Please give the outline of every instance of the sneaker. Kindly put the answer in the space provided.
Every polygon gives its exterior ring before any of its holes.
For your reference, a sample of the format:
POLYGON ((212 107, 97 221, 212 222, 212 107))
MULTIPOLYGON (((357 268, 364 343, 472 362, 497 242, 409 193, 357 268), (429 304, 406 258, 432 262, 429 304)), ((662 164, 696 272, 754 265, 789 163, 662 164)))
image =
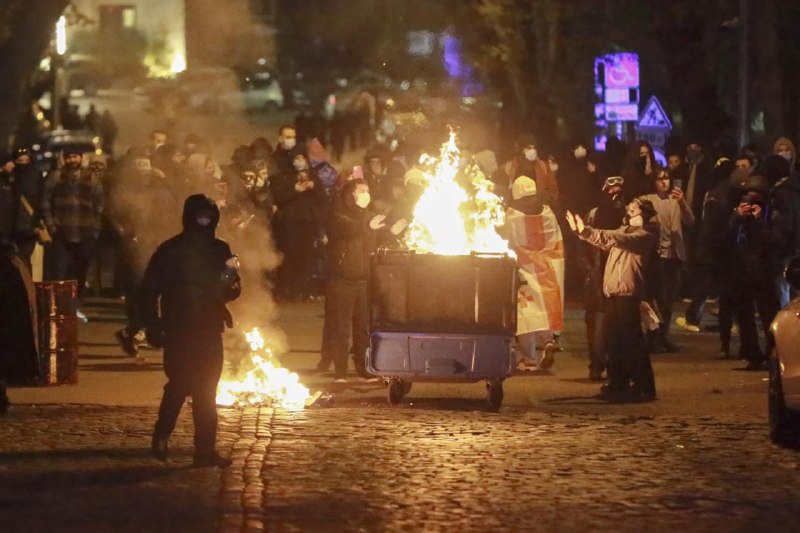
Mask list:
POLYGON ((79 309, 77 310, 76 311, 76 316, 80 322, 84 323, 88 323, 88 317, 79 309))
POLYGON ((129 334, 126 329, 122 329, 115 332, 115 337, 117 341, 122 349, 128 356, 133 357, 138 356, 138 348, 135 342, 134 337, 129 334))
POLYGON ((138 330, 132 337, 133 342, 137 348, 144 348, 149 346, 147 342, 145 332, 142 330, 138 330))
POLYGON ((224 457, 215 452, 195 454, 193 460, 193 467, 215 467, 226 468, 232 465, 232 460, 224 457))
POLYGON ((700 332, 699 326, 688 322, 685 317, 676 317, 675 324, 680 327, 687 331, 692 332, 700 332))
POLYGON ((590 370, 589 375, 589 380, 594 381, 603 381, 603 372, 601 371, 590 370))
POLYGON ((154 456, 158 460, 163 462, 167 460, 168 454, 168 438, 162 438, 154 434, 151 441, 151 449, 154 456))
POLYGON ((333 383, 338 384, 346 384, 348 379, 340 377, 339 378, 335 378, 333 381, 333 383))
POLYGON ((558 349, 557 344, 553 341, 548 341, 545 345, 542 351, 542 355, 538 365, 542 369, 546 369, 551 368, 554 363, 555 359, 554 354, 558 349))

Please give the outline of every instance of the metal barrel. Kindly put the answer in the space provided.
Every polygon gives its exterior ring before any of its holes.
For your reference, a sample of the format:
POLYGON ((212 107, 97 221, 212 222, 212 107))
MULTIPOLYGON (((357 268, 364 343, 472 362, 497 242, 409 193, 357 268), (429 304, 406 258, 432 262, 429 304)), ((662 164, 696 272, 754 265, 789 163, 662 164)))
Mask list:
POLYGON ((35 284, 38 320, 37 328, 38 332, 42 385, 75 384, 78 380, 78 358, 79 354, 77 308, 77 282, 74 280, 41 282, 35 284))

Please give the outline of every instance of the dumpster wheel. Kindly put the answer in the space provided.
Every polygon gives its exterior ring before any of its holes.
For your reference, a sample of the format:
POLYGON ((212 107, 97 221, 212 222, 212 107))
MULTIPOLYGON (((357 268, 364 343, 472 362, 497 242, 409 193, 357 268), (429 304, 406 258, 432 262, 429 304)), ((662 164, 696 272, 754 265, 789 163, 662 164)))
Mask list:
POLYGON ((389 381, 388 388, 388 400, 393 405, 399 404, 407 392, 410 391, 410 383, 404 383, 402 380, 394 378, 389 381))
POLYGON ((490 411, 498 411, 500 408, 504 397, 503 384, 502 380, 486 381, 487 397, 487 401, 490 411))

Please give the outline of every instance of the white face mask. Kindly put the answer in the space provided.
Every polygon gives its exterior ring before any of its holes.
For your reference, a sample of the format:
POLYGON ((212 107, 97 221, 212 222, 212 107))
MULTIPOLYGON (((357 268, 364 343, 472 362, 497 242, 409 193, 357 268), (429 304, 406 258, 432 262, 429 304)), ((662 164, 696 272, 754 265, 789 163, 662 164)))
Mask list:
POLYGON ((296 139, 292 138, 290 138, 282 140, 282 144, 285 149, 289 150, 293 149, 296 145, 296 139))
POLYGON ((306 162, 304 161, 294 161, 293 164, 294 168, 299 171, 304 170, 307 168, 306 162))
POLYGON ((586 157, 587 153, 586 149, 582 146, 578 146, 574 151, 574 156, 578 159, 582 159, 586 157))
POLYGON ((549 162, 549 167, 552 172, 556 172, 559 170, 559 166, 558 163, 553 162, 549 162))
POLYGON ((369 192, 358 193, 355 200, 356 205, 361 208, 364 209, 369 205, 371 200, 371 196, 369 192))
POLYGON ((525 149, 523 153, 524 153, 524 157, 529 161, 534 161, 538 158, 538 153, 536 149, 525 149))
POLYGON ((633 227, 638 227, 643 225, 643 218, 640 214, 630 218, 629 221, 629 225, 633 227))

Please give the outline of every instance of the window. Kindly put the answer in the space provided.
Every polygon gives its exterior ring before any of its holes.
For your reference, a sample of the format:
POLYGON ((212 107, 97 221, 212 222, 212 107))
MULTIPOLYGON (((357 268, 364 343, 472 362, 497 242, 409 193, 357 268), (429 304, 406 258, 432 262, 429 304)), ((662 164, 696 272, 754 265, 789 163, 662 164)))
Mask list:
POLYGON ((131 5, 101 5, 99 8, 99 26, 102 31, 120 31, 124 29, 134 29, 136 26, 136 8, 131 5))

